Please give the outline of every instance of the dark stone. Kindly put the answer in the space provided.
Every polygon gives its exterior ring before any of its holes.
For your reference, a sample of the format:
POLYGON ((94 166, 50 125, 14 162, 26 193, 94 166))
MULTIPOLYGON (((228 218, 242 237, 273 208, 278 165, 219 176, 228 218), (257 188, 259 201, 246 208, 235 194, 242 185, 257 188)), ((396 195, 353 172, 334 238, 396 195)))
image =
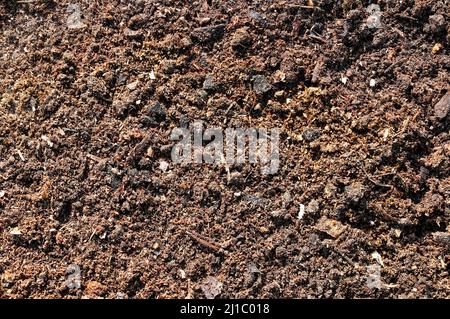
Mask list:
POLYGON ((191 38, 195 41, 202 43, 208 42, 214 40, 215 40, 222 36, 223 33, 226 25, 224 24, 218 24, 218 25, 202 27, 194 29, 191 33, 191 38))
POLYGON ((146 112, 148 116, 149 116, 158 122, 164 121, 166 119, 167 113, 166 108, 159 102, 155 102, 153 105, 148 108, 146 112))
POLYGON ((155 103, 147 108, 144 115, 140 117, 140 123, 145 126, 148 127, 157 126, 162 122, 166 121, 167 113, 165 107, 159 102, 155 102, 155 103))
POLYGON ((234 50, 241 50, 246 48, 250 46, 252 42, 252 38, 250 34, 248 32, 246 28, 240 28, 235 32, 231 41, 231 45, 234 50))

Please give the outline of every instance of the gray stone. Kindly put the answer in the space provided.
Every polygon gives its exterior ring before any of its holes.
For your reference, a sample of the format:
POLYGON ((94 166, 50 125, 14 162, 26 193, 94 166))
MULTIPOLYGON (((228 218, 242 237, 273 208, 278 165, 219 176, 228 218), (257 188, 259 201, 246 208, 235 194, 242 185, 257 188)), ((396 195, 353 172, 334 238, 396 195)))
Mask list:
POLYGON ((211 75, 207 75, 203 83, 203 90, 208 91, 215 90, 217 86, 213 76, 211 75))
POLYGON ((315 129, 311 129, 307 128, 303 131, 302 137, 308 142, 311 142, 317 139, 320 135, 320 134, 319 130, 315 129))
POLYGON ((257 95, 262 95, 268 92, 272 89, 272 87, 265 77, 262 75, 257 75, 253 77, 253 88, 257 95))

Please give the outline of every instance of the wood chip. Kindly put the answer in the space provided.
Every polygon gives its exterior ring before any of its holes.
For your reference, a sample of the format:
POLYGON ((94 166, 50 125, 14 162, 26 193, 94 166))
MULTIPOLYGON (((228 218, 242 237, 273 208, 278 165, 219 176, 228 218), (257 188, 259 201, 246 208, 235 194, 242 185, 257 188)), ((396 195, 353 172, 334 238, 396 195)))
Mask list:
POLYGON ((22 235, 22 232, 16 227, 12 229, 11 229, 9 233, 11 234, 9 235, 18 236, 22 235))
POLYGON ((346 229, 346 228, 347 227, 337 220, 329 219, 326 217, 322 217, 315 226, 316 229, 327 234, 332 237, 335 238, 339 237, 346 229))
POLYGON ((449 114, 450 110, 450 92, 447 92, 434 107, 434 113, 436 117, 440 119, 444 119, 449 114))
POLYGON ((222 249, 223 248, 219 245, 215 243, 210 239, 194 232, 192 231, 187 231, 186 229, 185 233, 190 237, 201 245, 216 252, 220 252, 222 249))

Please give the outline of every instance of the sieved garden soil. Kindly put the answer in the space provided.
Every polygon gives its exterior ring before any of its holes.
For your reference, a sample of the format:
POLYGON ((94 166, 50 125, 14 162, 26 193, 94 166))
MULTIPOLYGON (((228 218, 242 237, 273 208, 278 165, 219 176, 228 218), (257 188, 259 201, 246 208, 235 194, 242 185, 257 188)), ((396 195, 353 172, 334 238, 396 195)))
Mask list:
POLYGON ((375 1, 381 10, 379 16, 369 0, 257 1, 105 1, 36 1, 29 3, 0 1, 0 297, 5 298, 350 298, 450 298, 450 246, 449 23, 450 3, 446 0, 375 1), (187 127, 200 119, 205 127, 280 128, 280 167, 276 174, 264 175, 257 165, 179 165, 172 162, 170 132, 175 127, 187 127))

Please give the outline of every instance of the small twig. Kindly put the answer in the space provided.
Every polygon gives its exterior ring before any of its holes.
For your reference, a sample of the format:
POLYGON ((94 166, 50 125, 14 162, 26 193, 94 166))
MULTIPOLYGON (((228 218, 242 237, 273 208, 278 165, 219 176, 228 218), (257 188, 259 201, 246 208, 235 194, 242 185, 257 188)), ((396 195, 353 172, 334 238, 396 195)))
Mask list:
POLYGON ((322 12, 325 11, 321 8, 317 6, 304 5, 292 4, 283 3, 283 4, 278 5, 274 5, 269 8, 269 10, 282 10, 287 8, 288 9, 298 9, 317 10, 322 12))
POLYGON ((413 21, 417 21, 417 19, 416 18, 401 14, 396 14, 395 17, 401 18, 413 21))
POLYGON ((99 163, 101 163, 105 160, 92 154, 87 154, 86 157, 90 159, 99 163))
POLYGON ((203 246, 214 251, 218 253, 223 252, 223 250, 221 246, 215 243, 210 239, 192 231, 185 230, 185 233, 190 237, 203 246))
POLYGON ((312 6, 302 5, 291 4, 287 4, 287 7, 294 8, 310 9, 314 9, 316 7, 312 6))
POLYGON ((388 74, 393 68, 401 63, 407 59, 405 58, 401 58, 391 64, 385 69, 383 73, 386 74, 388 74))
POLYGON ((399 29, 395 27, 392 29, 403 38, 405 37, 404 33, 399 29))
POLYGON ((391 185, 381 183, 373 179, 367 172, 362 165, 361 167, 366 176, 369 180, 370 181, 375 185, 381 187, 390 188, 391 190, 393 186, 391 185))
POLYGON ((326 44, 327 43, 329 42, 327 41, 321 37, 316 35, 311 34, 307 36, 310 38, 318 41, 319 41, 326 44))
POLYGON ((96 234, 96 229, 94 229, 94 230, 90 236, 88 241, 91 241, 92 239, 96 234))
POLYGON ((227 183, 229 183, 231 179, 231 175, 229 166, 222 152, 221 155, 221 160, 224 165, 227 175, 227 183))
POLYGON ((252 175, 253 169, 251 169, 248 175, 245 177, 244 182, 245 184, 247 182, 248 178, 252 175))
POLYGON ((411 118, 409 115, 404 122, 402 127, 399 132, 398 132, 392 137, 394 138, 405 133, 408 128, 409 124, 411 121, 415 121, 418 116, 420 113, 420 111, 419 111, 411 118))
POLYGON ((18 155, 23 162, 25 162, 25 159, 22 153, 19 149, 16 149, 16 151, 18 155))
POLYGON ((319 7, 315 6, 301 5, 291 4, 287 4, 285 5, 289 8, 292 8, 304 9, 317 10, 322 11, 324 10, 319 7))
POLYGON ((398 174, 395 172, 387 172, 389 173, 384 173, 380 174, 372 175, 372 177, 382 177, 392 175, 398 174))

